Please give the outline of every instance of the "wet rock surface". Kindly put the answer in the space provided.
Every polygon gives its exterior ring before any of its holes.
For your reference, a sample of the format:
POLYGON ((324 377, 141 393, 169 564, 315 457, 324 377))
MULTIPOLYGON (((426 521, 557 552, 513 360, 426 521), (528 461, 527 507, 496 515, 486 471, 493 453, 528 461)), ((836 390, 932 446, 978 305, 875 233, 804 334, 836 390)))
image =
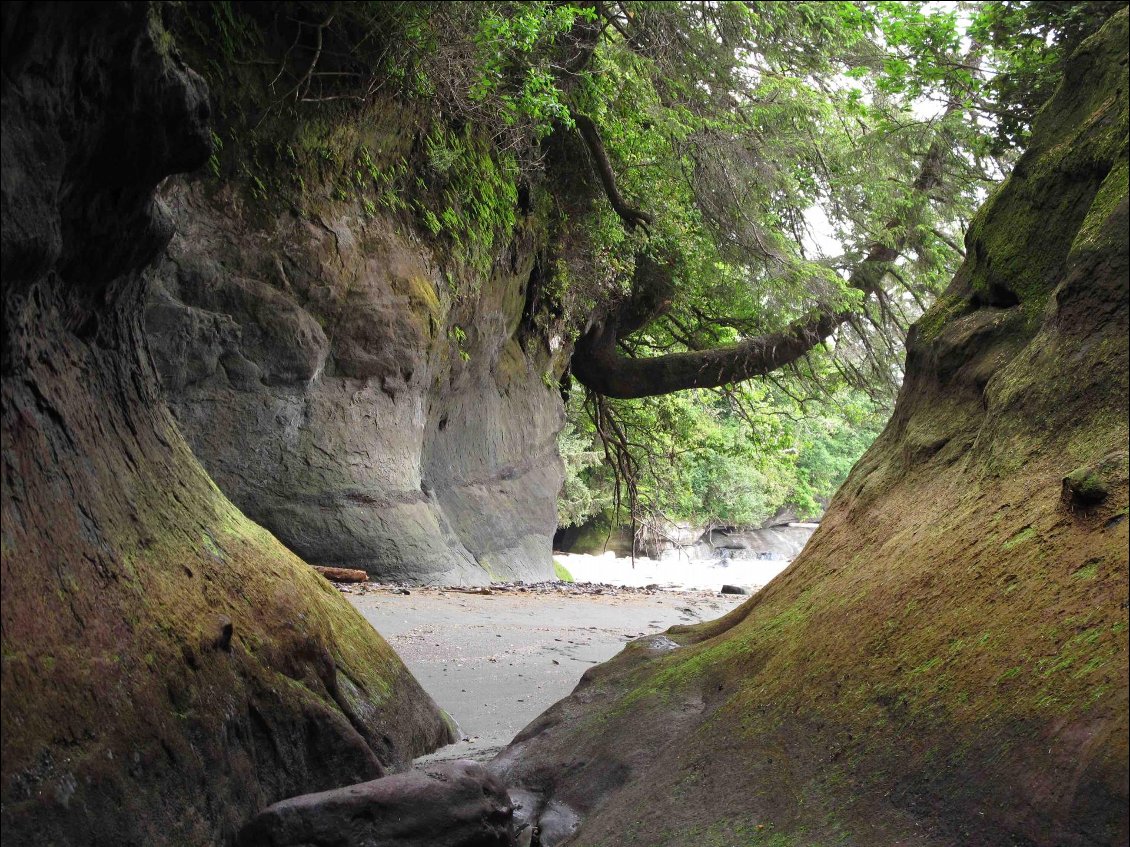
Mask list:
POLYGON ((566 805, 556 801, 547 802, 537 794, 523 789, 517 789, 510 792, 510 796, 514 809, 515 830, 520 847, 529 847, 534 844, 540 847, 554 847, 562 842, 576 831, 581 821, 580 816, 566 805))
POLYGON ((290 798, 264 809, 242 829, 236 842, 239 847, 515 847, 513 808, 504 783, 477 763, 460 760, 328 791, 290 798))

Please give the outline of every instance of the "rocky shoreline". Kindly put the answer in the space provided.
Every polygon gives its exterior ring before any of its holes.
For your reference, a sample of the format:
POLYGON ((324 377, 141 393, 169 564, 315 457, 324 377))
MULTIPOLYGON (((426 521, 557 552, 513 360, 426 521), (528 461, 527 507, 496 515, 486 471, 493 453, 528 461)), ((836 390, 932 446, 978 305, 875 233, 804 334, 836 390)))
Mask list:
MULTIPOLYGON (((515 594, 586 596, 651 596, 659 593, 670 594, 685 594, 695 596, 722 596, 739 592, 727 591, 714 592, 691 588, 662 586, 657 583, 652 583, 645 586, 629 586, 603 582, 573 582, 555 581, 494 583, 489 586, 421 586, 408 583, 386 583, 371 581, 360 582, 337 580, 327 577, 342 594, 360 596, 383 593, 408 596, 414 593, 439 596, 450 594, 462 594, 484 596, 515 594)), ((744 590, 740 593, 751 593, 744 590)))

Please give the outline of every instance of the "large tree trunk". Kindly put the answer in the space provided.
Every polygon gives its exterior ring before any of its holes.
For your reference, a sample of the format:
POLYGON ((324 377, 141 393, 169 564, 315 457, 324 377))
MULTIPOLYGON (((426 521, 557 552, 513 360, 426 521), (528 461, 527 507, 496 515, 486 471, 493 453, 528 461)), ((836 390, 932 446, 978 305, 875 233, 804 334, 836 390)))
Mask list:
POLYGON ((3 828, 14 843, 209 844, 224 842, 259 807, 287 796, 374 777, 447 739, 450 733, 434 705, 384 642, 328 583, 246 518, 219 492, 191 455, 162 401, 140 328, 143 293, 139 273, 170 236, 151 197, 164 175, 199 165, 208 154, 207 101, 203 85, 176 58, 154 8, 144 4, 11 4, 5 4, 3 23, 3 319, 2 460, 3 828))

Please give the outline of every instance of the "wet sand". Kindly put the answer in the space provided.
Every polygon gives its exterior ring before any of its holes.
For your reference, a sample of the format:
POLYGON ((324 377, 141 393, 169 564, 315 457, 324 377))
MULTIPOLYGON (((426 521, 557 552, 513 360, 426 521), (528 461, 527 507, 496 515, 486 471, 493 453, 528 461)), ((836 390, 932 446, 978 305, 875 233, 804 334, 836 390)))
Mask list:
POLYGON ((659 632, 674 624, 699 622, 721 616, 748 597, 694 591, 637 591, 606 588, 598 595, 574 588, 541 591, 495 590, 487 595, 449 589, 413 588, 408 595, 394 593, 395 589, 366 586, 343 589, 351 601, 395 649, 435 701, 457 721, 464 740, 432 754, 428 759, 489 758, 539 714, 571 691, 587 668, 612 657, 632 638, 659 632))

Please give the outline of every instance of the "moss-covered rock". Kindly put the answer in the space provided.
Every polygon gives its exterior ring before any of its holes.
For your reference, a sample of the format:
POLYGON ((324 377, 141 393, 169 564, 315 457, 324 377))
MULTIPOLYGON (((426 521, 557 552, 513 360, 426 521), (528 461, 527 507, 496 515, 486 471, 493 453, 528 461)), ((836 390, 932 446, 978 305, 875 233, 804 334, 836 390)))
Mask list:
POLYGON ((585 819, 570 845, 669 845, 755 844, 1076 845, 1127 844, 1127 439, 1128 433, 1127 14, 1124 10, 1077 52, 1060 89, 1034 126, 1032 148, 980 212, 967 238, 968 259, 948 291, 911 334, 905 383, 893 419, 842 487, 805 552, 763 591, 719 621, 666 633, 679 647, 641 638, 610 663, 589 670, 574 693, 526 728, 494 766, 548 802, 573 806, 585 819), (1061 497, 1065 477, 1090 499, 1086 509, 1073 508, 1061 497))
POLYGON ((142 333, 142 270, 166 244, 171 229, 152 199, 157 183, 172 171, 195 167, 208 157, 208 98, 199 78, 181 64, 154 8, 146 4, 9 4, 3 12, 3 209, 2 566, 2 819, 6 844, 224 844, 257 809, 284 797, 376 777, 451 739, 439 711, 384 641, 330 584, 234 507, 196 462, 164 404, 142 333))
POLYGON ((1063 478, 1063 501, 1072 508, 1092 508, 1105 501, 1119 481, 1127 476, 1128 451, 1116 451, 1094 463, 1077 468, 1063 478))

